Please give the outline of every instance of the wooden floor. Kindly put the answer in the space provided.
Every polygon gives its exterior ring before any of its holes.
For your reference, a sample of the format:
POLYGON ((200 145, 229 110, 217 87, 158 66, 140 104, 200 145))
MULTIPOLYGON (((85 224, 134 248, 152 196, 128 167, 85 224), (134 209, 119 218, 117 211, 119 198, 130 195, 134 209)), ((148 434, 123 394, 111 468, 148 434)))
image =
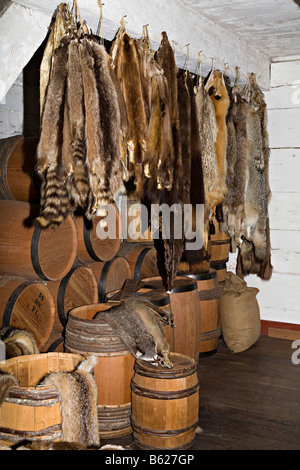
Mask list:
MULTIPOLYGON (((201 432, 197 434, 193 450, 300 450, 300 365, 294 365, 291 358, 293 351, 291 341, 265 336, 261 336, 257 343, 245 352, 234 354, 230 352, 222 340, 220 340, 217 353, 211 356, 200 358, 198 370, 200 386, 200 398, 199 421, 201 432)), ((118 440, 115 444, 121 444, 132 450, 136 449, 131 435, 118 440)), ((105 444, 104 439, 100 444, 105 444)))

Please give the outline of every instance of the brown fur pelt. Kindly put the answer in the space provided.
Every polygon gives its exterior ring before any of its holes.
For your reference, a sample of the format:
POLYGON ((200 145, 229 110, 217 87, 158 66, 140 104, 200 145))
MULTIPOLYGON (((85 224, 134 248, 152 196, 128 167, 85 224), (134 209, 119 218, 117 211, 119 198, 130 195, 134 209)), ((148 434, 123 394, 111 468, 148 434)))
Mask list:
POLYGON ((199 85, 196 90, 196 103, 199 126, 202 161, 204 183, 205 187, 205 191, 206 205, 213 215, 215 212, 215 201, 220 200, 221 196, 218 187, 218 170, 215 147, 218 130, 214 106, 204 86, 205 77, 200 77, 199 85))
POLYGON ((0 370, 0 407, 3 402, 7 396, 11 388, 12 387, 19 386, 19 384, 17 380, 14 376, 10 374, 4 373, 0 370))
POLYGON ((245 191, 245 216, 243 222, 243 235, 244 239, 239 251, 240 263, 243 275, 249 274, 253 269, 260 278, 267 280, 272 276, 271 253, 269 226, 268 205, 271 195, 269 184, 269 146, 267 128, 267 114, 266 105, 263 94, 257 85, 255 74, 249 74, 244 90, 244 94, 249 106, 249 112, 247 118, 247 136, 248 140, 247 159, 247 179, 245 191), (261 270, 257 265, 261 266, 261 270))
POLYGON ((94 319, 104 320, 117 332, 121 339, 135 357, 141 360, 148 361, 155 365, 161 364, 167 367, 172 367, 169 357, 169 345, 165 339, 162 329, 161 323, 173 325, 172 319, 168 312, 163 313, 161 309, 159 309, 145 300, 133 297, 121 301, 120 305, 113 307, 107 311, 97 313, 94 319))
POLYGON ((214 105, 216 118, 218 127, 218 131, 215 146, 218 169, 219 177, 219 190, 222 197, 214 201, 215 206, 223 202, 224 197, 227 191, 226 183, 227 165, 226 159, 227 139, 228 135, 226 122, 226 118, 230 102, 224 79, 222 72, 218 70, 212 70, 206 83, 205 88, 209 95, 214 105))
MULTIPOLYGON (((200 128, 198 118, 198 112, 196 102, 196 97, 192 78, 188 70, 186 73, 186 83, 189 95, 189 101, 190 117, 189 121, 190 131, 189 136, 190 134, 191 157, 189 173, 190 182, 189 199, 188 203, 192 205, 192 229, 194 233, 197 229, 198 235, 202 232, 203 238, 203 248, 194 250, 192 249, 184 249, 183 258, 188 264, 190 272, 199 272, 207 268, 207 262, 208 234, 207 227, 203 226, 204 220, 196 220, 196 206, 201 205, 205 208, 205 189, 204 184, 202 160, 200 136, 200 128), (199 227, 199 222, 201 222, 201 227, 199 227)), ((190 243, 196 240, 189 240, 190 243)))
POLYGON ((60 394, 61 400, 62 424, 62 440, 68 442, 74 442, 87 447, 96 446, 100 446, 97 410, 97 387, 91 371, 96 362, 95 356, 91 356, 78 365, 76 370, 72 372, 51 372, 40 384, 40 386, 55 386, 60 394))
POLYGON ((32 334, 25 330, 14 327, 9 326, 7 327, 3 326, 0 330, 0 340, 4 341, 6 352, 6 359, 8 359, 19 356, 33 354, 38 354, 39 352, 36 342, 32 334))
MULTIPOLYGON (((177 69, 174 53, 167 36, 166 32, 163 32, 161 42, 159 48, 155 54, 155 58, 159 65, 163 70, 167 81, 169 93, 169 100, 171 116, 173 145, 174 145, 174 162, 172 168, 170 164, 170 170, 173 174, 173 183, 171 190, 163 190, 160 202, 168 204, 170 208, 174 204, 182 204, 182 188, 183 176, 182 153, 180 129, 178 106, 177 69)), ((164 260, 165 273, 164 280, 166 289, 170 291, 177 273, 179 263, 182 255, 183 245, 183 232, 181 238, 177 238, 174 233, 175 229, 175 216, 172 215, 170 225, 170 237, 164 240, 163 253, 159 253, 160 257, 164 260)))
POLYGON ((129 156, 128 170, 134 171, 134 166, 143 162, 146 149, 147 136, 147 113, 145 107, 145 102, 141 80, 140 64, 136 42, 125 30, 121 30, 117 36, 111 50, 111 54, 113 58, 113 66, 123 94, 125 102, 128 120, 128 133, 126 145, 129 156))
MULTIPOLYGON (((232 95, 234 100, 234 104, 232 108, 232 117, 235 130, 235 149, 233 152, 235 162, 232 168, 233 172, 229 171, 228 172, 227 185, 228 191, 223 204, 223 218, 222 229, 227 231, 231 238, 231 251, 235 253, 236 247, 241 244, 242 228, 242 224, 244 217, 244 204, 246 180, 247 143, 247 126, 248 104, 244 97, 243 88, 239 86, 235 86, 232 90, 232 95)), ((230 160, 230 155, 227 155, 230 160)))

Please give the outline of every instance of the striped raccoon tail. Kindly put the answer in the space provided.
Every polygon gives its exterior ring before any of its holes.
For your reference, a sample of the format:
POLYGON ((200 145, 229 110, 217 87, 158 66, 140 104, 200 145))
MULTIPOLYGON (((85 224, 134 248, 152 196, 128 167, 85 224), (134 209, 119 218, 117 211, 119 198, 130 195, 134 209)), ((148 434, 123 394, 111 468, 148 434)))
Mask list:
POLYGON ((83 209, 87 209, 88 201, 90 190, 89 180, 86 166, 79 162, 75 164, 73 173, 72 180, 71 196, 74 201, 76 206, 79 206, 83 209))
POLYGON ((60 225, 69 214, 70 208, 69 194, 63 177, 59 168, 55 167, 56 168, 49 168, 46 174, 43 175, 43 180, 41 190, 41 207, 40 214, 36 219, 36 224, 43 229, 52 226, 52 227, 60 225))

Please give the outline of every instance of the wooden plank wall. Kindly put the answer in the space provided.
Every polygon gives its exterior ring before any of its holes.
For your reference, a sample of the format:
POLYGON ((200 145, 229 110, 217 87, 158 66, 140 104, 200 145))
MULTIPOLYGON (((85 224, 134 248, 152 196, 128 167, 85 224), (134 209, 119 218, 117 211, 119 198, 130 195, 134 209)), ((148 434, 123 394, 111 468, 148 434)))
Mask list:
MULTIPOLYGON (((269 91, 265 93, 268 110, 268 129, 271 149, 270 164, 270 183, 272 191, 272 198, 269 208, 271 232, 273 275, 271 281, 262 281, 253 275, 244 278, 249 286, 254 286, 260 289, 258 299, 263 320, 294 324, 300 324, 300 251, 299 246, 300 236, 300 107, 300 60, 271 63, 271 86, 269 91)), ((235 255, 231 255, 228 267, 235 272, 235 255)))

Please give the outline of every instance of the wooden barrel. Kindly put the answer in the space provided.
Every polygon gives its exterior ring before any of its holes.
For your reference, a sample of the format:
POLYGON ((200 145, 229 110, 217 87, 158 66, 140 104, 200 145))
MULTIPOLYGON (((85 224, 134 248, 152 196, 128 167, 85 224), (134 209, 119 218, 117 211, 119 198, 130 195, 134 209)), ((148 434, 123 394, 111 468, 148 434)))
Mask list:
POLYGON ((141 279, 160 275, 159 274, 157 256, 157 252, 153 245, 148 245, 144 244, 123 242, 120 247, 118 255, 126 258, 130 265, 132 273, 132 277, 135 279, 141 279))
POLYGON ((40 182, 34 170, 36 159, 36 150, 38 142, 38 137, 25 137, 21 135, 17 135, 0 140, 0 199, 6 199, 31 202, 39 203, 39 198, 40 182))
POLYGON ((77 247, 77 236, 75 224, 70 216, 59 226, 55 228, 48 228, 43 230, 38 227, 33 227, 33 222, 39 211, 39 206, 23 202, 16 201, 0 200, 0 272, 5 274, 25 277, 29 279, 60 280, 69 272, 75 260, 77 247))
POLYGON ((211 258, 210 263, 210 267, 216 270, 217 276, 219 282, 223 282, 225 280, 227 269, 226 265, 229 259, 230 245, 230 238, 224 231, 223 233, 220 229, 219 223, 214 217, 213 221, 215 229, 215 233, 210 235, 211 258))
POLYGON ((57 390, 54 386, 42 387, 38 387, 38 385, 47 373, 59 371, 70 371, 74 370, 83 357, 74 354, 56 353, 43 353, 45 354, 22 356, 16 357, 0 363, 0 371, 11 374, 19 380, 19 386, 11 388, 0 408, 0 441, 4 441, 7 444, 13 444, 25 440, 35 440, 39 439, 56 441, 61 440, 62 430, 62 419, 60 401, 60 396, 57 390))
POLYGON ((126 213, 126 221, 127 231, 124 235, 124 239, 128 242, 139 243, 153 243, 153 239, 151 235, 151 230, 147 223, 148 217, 145 217, 145 224, 142 216, 142 212, 143 206, 146 211, 146 207, 141 205, 141 201, 138 199, 132 199, 126 198, 127 206, 122 202, 122 208, 126 213))
POLYGON ((102 262, 94 263, 89 265, 93 271, 96 276, 97 281, 98 285, 98 296, 99 302, 105 302, 106 294, 112 291, 121 289, 127 279, 132 278, 130 266, 127 260, 123 257, 116 256, 113 260, 106 262, 102 262))
POLYGON ((197 366, 193 359, 184 355, 171 352, 170 359, 173 364, 173 369, 157 367, 142 361, 135 361, 135 373, 131 383, 132 391, 132 424, 134 432, 134 439, 137 446, 142 449, 166 449, 170 450, 177 449, 183 450, 192 447, 195 437, 195 432, 198 422, 199 400, 199 385, 197 375, 197 366))
MULTIPOLYGON (((175 326, 173 330, 174 340, 174 351, 191 357, 198 363, 201 335, 201 310, 198 293, 198 288, 196 280, 185 277, 177 276, 174 282, 173 288, 169 294, 171 310, 173 315, 175 326)), ((158 289, 162 289, 163 285, 161 277, 152 277, 154 278, 143 279, 144 288, 158 289)))
POLYGON ((4 275, 0 277, 0 323, 4 326, 12 326, 17 328, 26 330, 32 334, 40 351, 49 339, 53 328, 55 316, 55 302, 51 292, 45 284, 41 282, 29 281, 23 278, 4 275))
POLYGON ((61 281, 48 281, 47 285, 54 297, 56 305, 56 313, 54 325, 54 329, 57 331, 62 331, 66 324, 68 312, 73 308, 98 302, 98 283, 95 275, 92 269, 87 266, 78 266, 72 268, 66 276, 61 281))
MULTIPOLYGON (((119 235, 120 217, 118 209, 115 204, 110 204, 109 214, 107 217, 107 224, 111 221, 111 232, 107 231, 108 237, 104 239, 99 232, 97 228, 104 218, 105 217, 95 217, 91 222, 82 216, 75 216, 74 220, 77 228, 78 240, 77 259, 83 264, 101 261, 106 262, 114 258, 118 251, 121 243, 121 240, 119 235)), ((109 229, 108 224, 106 229, 109 229)))
POLYGON ((94 375, 98 390, 98 417, 100 438, 112 438, 124 436, 132 432, 130 420, 131 398, 130 382, 133 375, 134 358, 114 331, 106 322, 92 319, 100 311, 108 310, 111 306, 103 303, 83 306, 73 309, 69 314, 65 336, 65 347, 67 351, 87 356, 92 354, 97 356, 97 363, 94 368, 94 375))
POLYGON ((64 343, 64 337, 62 332, 53 330, 48 340, 42 349, 41 352, 47 352, 45 353, 54 352, 65 352, 64 343))
POLYGON ((203 273, 188 275, 197 281, 199 298, 201 307, 201 332, 200 355, 207 355, 215 353, 217 350, 218 343, 221 332, 220 315, 220 290, 216 270, 210 269, 208 273, 203 273))

